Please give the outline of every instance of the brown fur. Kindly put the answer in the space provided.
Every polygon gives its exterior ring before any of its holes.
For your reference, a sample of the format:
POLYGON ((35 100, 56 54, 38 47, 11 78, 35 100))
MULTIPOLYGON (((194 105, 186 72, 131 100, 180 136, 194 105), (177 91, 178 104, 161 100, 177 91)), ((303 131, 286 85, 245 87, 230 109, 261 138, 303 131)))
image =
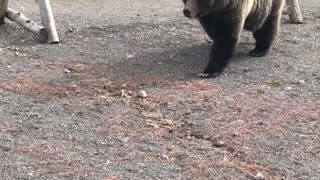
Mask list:
POLYGON ((245 29, 252 31, 256 41, 256 48, 249 53, 252 56, 263 56, 267 53, 278 33, 280 24, 280 20, 285 0, 183 0, 185 5, 184 12, 185 16, 198 19, 206 32, 215 42, 212 48, 210 59, 206 69, 198 75, 201 77, 216 77, 222 73, 229 60, 232 56, 239 41, 242 30, 245 29))

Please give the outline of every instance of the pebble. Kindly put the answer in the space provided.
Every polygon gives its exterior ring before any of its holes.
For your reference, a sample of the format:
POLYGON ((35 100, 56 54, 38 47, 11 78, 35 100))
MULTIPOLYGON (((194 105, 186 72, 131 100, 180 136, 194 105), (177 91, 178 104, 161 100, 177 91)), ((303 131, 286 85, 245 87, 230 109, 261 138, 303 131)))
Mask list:
POLYGON ((147 91, 141 90, 140 89, 137 95, 139 98, 146 98, 148 96, 146 92, 147 91))
POLYGON ((298 83, 299 84, 303 85, 306 84, 305 80, 299 80, 298 83))
POLYGON ((239 137, 239 134, 236 132, 235 132, 231 135, 234 137, 239 137))
POLYGON ((130 55, 132 54, 128 55, 127 54, 127 59, 131 59, 134 58, 134 55, 130 55))
POLYGON ((69 74, 67 73, 71 73, 71 70, 67 69, 64 69, 64 73, 69 74))
POLYGON ((159 157, 160 159, 165 161, 169 160, 169 157, 167 155, 163 154, 159 155, 159 157))
POLYGON ((255 180, 264 180, 265 179, 263 174, 259 172, 254 176, 255 180))
POLYGON ((288 90, 292 90, 294 88, 290 86, 289 86, 284 89, 288 90))
POLYGON ((261 89, 259 89, 258 88, 257 93, 261 94, 265 93, 265 91, 261 89))
POLYGON ((68 29, 68 32, 71 33, 75 32, 76 30, 76 29, 72 27, 73 28, 68 29))
POLYGON ((224 147, 226 145, 224 141, 216 141, 214 144, 215 147, 224 147))
POLYGON ((126 137, 121 139, 120 138, 121 142, 126 143, 131 139, 128 137, 126 137))

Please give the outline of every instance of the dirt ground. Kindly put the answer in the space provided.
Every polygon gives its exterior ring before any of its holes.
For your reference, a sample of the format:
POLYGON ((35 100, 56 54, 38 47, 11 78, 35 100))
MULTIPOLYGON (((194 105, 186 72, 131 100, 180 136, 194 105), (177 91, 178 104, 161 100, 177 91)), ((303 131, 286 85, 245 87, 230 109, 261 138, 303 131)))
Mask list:
MULTIPOLYGON (((247 54, 254 44, 251 34, 244 32, 236 56, 223 75, 215 79, 200 79, 195 76, 206 65, 210 45, 207 37, 197 22, 184 18, 181 13, 182 5, 181 0, 141 0, 137 1, 129 0, 51 0, 61 41, 60 45, 49 45, 10 21, 0 28, 0 50, 1 54, 0 69, 0 179, 102 179, 107 180, 138 179, 196 179, 235 180, 254 179, 257 174, 271 180, 320 180, 320 6, 318 0, 300 0, 306 23, 302 25, 290 24, 287 16, 283 17, 281 33, 269 54, 263 58, 249 58, 247 54), (139 99, 136 94, 141 89, 147 92, 148 98, 139 99)), ((36 3, 32 0, 14 0, 10 6, 38 22, 40 18, 36 3)))

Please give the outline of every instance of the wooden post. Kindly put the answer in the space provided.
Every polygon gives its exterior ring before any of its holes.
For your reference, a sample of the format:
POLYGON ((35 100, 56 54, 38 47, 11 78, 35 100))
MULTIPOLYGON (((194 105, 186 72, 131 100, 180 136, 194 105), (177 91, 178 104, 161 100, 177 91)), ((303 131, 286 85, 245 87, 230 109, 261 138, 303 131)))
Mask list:
POLYGON ((49 43, 52 44, 59 43, 59 40, 55 25, 54 19, 49 0, 38 0, 38 2, 40 9, 40 13, 42 21, 44 27, 37 24, 26 17, 21 13, 9 8, 8 9, 9 0, 0 0, 0 25, 4 23, 4 18, 6 17, 10 20, 15 22, 21 26, 43 38, 47 38, 49 43))
POLYGON ((4 20, 7 12, 9 1, 10 0, 0 0, 0 25, 4 23, 4 20))
POLYGON ((290 18, 291 22, 296 23, 303 23, 303 18, 300 8, 298 0, 286 0, 286 4, 288 7, 287 12, 290 18))
POLYGON ((53 15, 51 7, 49 0, 38 0, 39 7, 40 9, 40 13, 43 25, 47 29, 48 33, 48 43, 52 44, 56 44, 59 43, 59 39, 55 24, 53 15))
POLYGON ((47 38, 48 34, 48 33, 45 27, 37 25, 37 24, 26 17, 21 13, 9 8, 8 7, 7 13, 6 15, 8 19, 15 22, 21 26, 34 33, 38 35, 42 38, 47 38))

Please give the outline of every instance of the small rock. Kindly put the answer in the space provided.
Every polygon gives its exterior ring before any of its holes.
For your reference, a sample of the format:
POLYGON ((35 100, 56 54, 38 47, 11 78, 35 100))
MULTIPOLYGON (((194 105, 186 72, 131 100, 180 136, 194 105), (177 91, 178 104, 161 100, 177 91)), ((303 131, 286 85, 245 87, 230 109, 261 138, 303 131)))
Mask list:
POLYGON ((231 135, 234 137, 239 137, 239 133, 235 132, 231 135))
POLYGON ((138 94, 136 95, 140 98, 146 98, 147 97, 147 93, 143 90, 139 90, 138 94))
POLYGON ((121 139, 120 138, 121 142, 126 143, 131 139, 128 137, 126 137, 121 139))
POLYGON ((165 161, 169 160, 169 157, 168 156, 164 154, 160 154, 159 157, 160 159, 165 161))
POLYGON ((286 87, 285 89, 290 91, 291 90, 294 88, 290 86, 286 87))
POLYGON ((72 27, 73 28, 68 29, 68 31, 66 32, 72 33, 76 31, 76 29, 72 27))
POLYGON ((120 93, 121 91, 121 96, 120 94, 121 98, 125 98, 127 96, 125 92, 125 90, 121 90, 120 93))
POLYGON ((64 73, 68 74, 71 73, 71 70, 67 69, 64 69, 64 73))
POLYGON ((173 151, 173 148, 172 147, 168 147, 165 149, 169 152, 173 151))
POLYGON ((303 85, 306 83, 305 80, 300 80, 299 79, 298 84, 303 85))
POLYGON ((127 88, 127 84, 122 84, 121 87, 122 88, 124 89, 127 88))
POLYGON ((260 89, 259 90, 258 88, 257 93, 262 94, 266 93, 265 92, 264 90, 260 89))
POLYGON ((130 59, 134 58, 134 55, 127 55, 127 59, 130 59))
POLYGON ((225 147, 226 145, 224 141, 218 140, 220 141, 216 141, 214 144, 215 147, 225 147))
POLYGON ((254 176, 255 180, 264 180, 265 179, 263 174, 259 172, 254 176))

